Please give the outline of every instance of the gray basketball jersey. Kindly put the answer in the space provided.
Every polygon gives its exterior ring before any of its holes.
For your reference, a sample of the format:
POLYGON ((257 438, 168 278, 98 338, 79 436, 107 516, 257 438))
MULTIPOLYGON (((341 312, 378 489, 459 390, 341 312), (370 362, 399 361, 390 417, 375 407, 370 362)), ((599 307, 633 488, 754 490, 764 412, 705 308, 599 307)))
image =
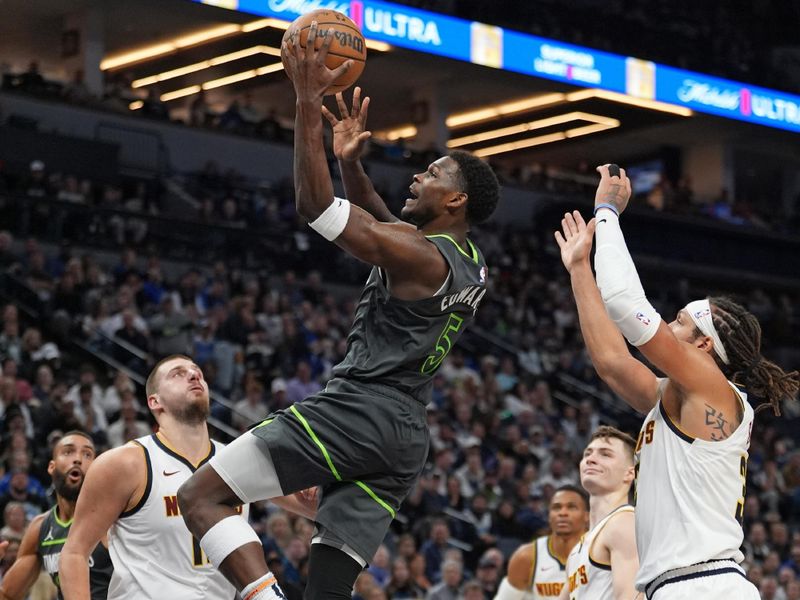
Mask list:
POLYGON ((409 395, 426 404, 429 400, 433 375, 472 319, 486 291, 487 268, 483 256, 475 245, 468 240, 470 252, 466 252, 451 236, 444 234, 426 236, 439 250, 449 265, 450 273, 445 285, 432 297, 414 301, 406 301, 395 298, 390 294, 382 271, 376 267, 372 269, 358 304, 352 328, 348 337, 348 349, 345 357, 333 370, 333 376, 383 384, 409 395))
MULTIPOLYGON (((73 519, 63 523, 59 518, 56 505, 46 514, 41 524, 37 552, 41 558, 43 567, 58 588, 58 599, 63 598, 60 587, 59 570, 60 555, 67 538, 73 519)), ((89 580, 91 600, 106 600, 109 584, 113 570, 113 565, 108 550, 101 541, 96 546, 89 559, 90 576, 89 580)))

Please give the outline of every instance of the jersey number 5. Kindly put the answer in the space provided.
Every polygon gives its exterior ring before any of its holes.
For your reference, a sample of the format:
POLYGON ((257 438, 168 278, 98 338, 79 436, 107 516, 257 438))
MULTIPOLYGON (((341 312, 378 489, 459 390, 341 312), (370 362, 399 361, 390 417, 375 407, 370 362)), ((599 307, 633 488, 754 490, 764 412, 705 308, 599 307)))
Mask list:
POLYGON ((453 344, 449 336, 459 332, 463 323, 464 319, 456 314, 451 313, 445 326, 437 341, 435 349, 435 353, 428 356, 422 366, 421 371, 422 374, 430 374, 438 368, 451 349, 453 344))

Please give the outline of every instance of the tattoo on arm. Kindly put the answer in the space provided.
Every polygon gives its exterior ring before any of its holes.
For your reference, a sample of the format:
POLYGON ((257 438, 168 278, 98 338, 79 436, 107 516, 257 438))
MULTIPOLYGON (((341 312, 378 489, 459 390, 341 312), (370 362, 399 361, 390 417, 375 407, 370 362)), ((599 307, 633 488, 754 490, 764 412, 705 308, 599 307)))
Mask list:
POLYGON ((726 439, 732 434, 735 428, 733 423, 726 420, 722 412, 717 410, 706 403, 706 414, 705 421, 706 425, 711 426, 711 439, 714 441, 718 441, 726 439))

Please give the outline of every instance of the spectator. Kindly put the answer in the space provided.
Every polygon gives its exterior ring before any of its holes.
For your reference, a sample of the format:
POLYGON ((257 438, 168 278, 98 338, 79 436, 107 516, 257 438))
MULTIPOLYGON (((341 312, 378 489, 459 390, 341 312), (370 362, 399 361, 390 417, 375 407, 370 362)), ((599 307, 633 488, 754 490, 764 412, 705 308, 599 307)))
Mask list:
POLYGON ((120 405, 119 418, 108 426, 107 433, 108 445, 112 448, 118 447, 131 440, 148 435, 152 432, 150 427, 145 420, 142 419, 138 412, 137 405, 132 390, 124 389, 120 405))
POLYGON ((442 575, 442 581, 431 588, 426 595, 426 600, 457 600, 459 596, 459 591, 462 581, 462 565, 459 561, 449 560, 443 563, 441 571, 442 575))
POLYGON ((21 539, 25 531, 27 523, 25 507, 20 501, 10 501, 5 506, 3 514, 4 519, 3 521, 4 525, 0 531, 0 536, 3 540, 16 539, 21 539))
POLYGON ((234 406, 234 411, 232 420, 234 427, 243 432, 254 424, 263 420, 269 411, 263 397, 263 385, 255 381, 249 384, 245 393, 245 398, 237 402, 234 406))
POLYGON ((424 597, 424 593, 422 589, 418 587, 416 583, 411 577, 407 562, 404 558, 400 557, 392 561, 391 576, 385 588, 388 597, 392 599, 415 599, 424 597))
POLYGON ((286 401, 290 405, 318 392, 322 389, 321 385, 317 382, 311 379, 311 369, 309 363, 304 360, 297 362, 296 375, 287 382, 286 401))
POLYGON ((157 358, 175 354, 186 354, 190 351, 193 324, 191 319, 182 311, 176 309, 172 296, 164 293, 160 303, 160 310, 150 319, 149 330, 153 338, 154 351, 157 358))
POLYGON ((429 537, 422 546, 420 550, 424 557, 426 562, 426 577, 431 581, 440 581, 441 570, 444 554, 449 545, 448 541, 450 536, 450 532, 447 522, 442 519, 434 519, 431 525, 429 537))

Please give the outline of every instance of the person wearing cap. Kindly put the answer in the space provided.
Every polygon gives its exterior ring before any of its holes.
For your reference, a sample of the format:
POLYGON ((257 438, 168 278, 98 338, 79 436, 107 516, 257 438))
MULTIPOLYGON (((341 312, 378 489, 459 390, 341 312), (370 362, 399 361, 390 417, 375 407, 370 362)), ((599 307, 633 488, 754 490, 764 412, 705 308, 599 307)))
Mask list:
POLYGON ((595 198, 595 218, 586 223, 578 211, 564 215, 561 231, 555 233, 564 266, 570 275, 582 333, 593 364, 600 377, 633 408, 646 415, 636 447, 636 532, 640 564, 635 587, 649 598, 755 599, 760 596, 740 565, 743 560, 742 546, 748 451, 754 416, 748 393, 779 415, 781 401, 796 396, 800 382, 797 372, 787 373, 761 355, 761 328, 755 316, 727 297, 700 298, 685 305, 670 324, 664 321, 646 297, 621 229, 621 217, 631 195, 630 179, 617 165, 598 166, 601 179, 595 198), (630 355, 626 339, 665 377, 630 355), (596 281, 589 260, 595 231, 597 247, 595 258, 596 281))

